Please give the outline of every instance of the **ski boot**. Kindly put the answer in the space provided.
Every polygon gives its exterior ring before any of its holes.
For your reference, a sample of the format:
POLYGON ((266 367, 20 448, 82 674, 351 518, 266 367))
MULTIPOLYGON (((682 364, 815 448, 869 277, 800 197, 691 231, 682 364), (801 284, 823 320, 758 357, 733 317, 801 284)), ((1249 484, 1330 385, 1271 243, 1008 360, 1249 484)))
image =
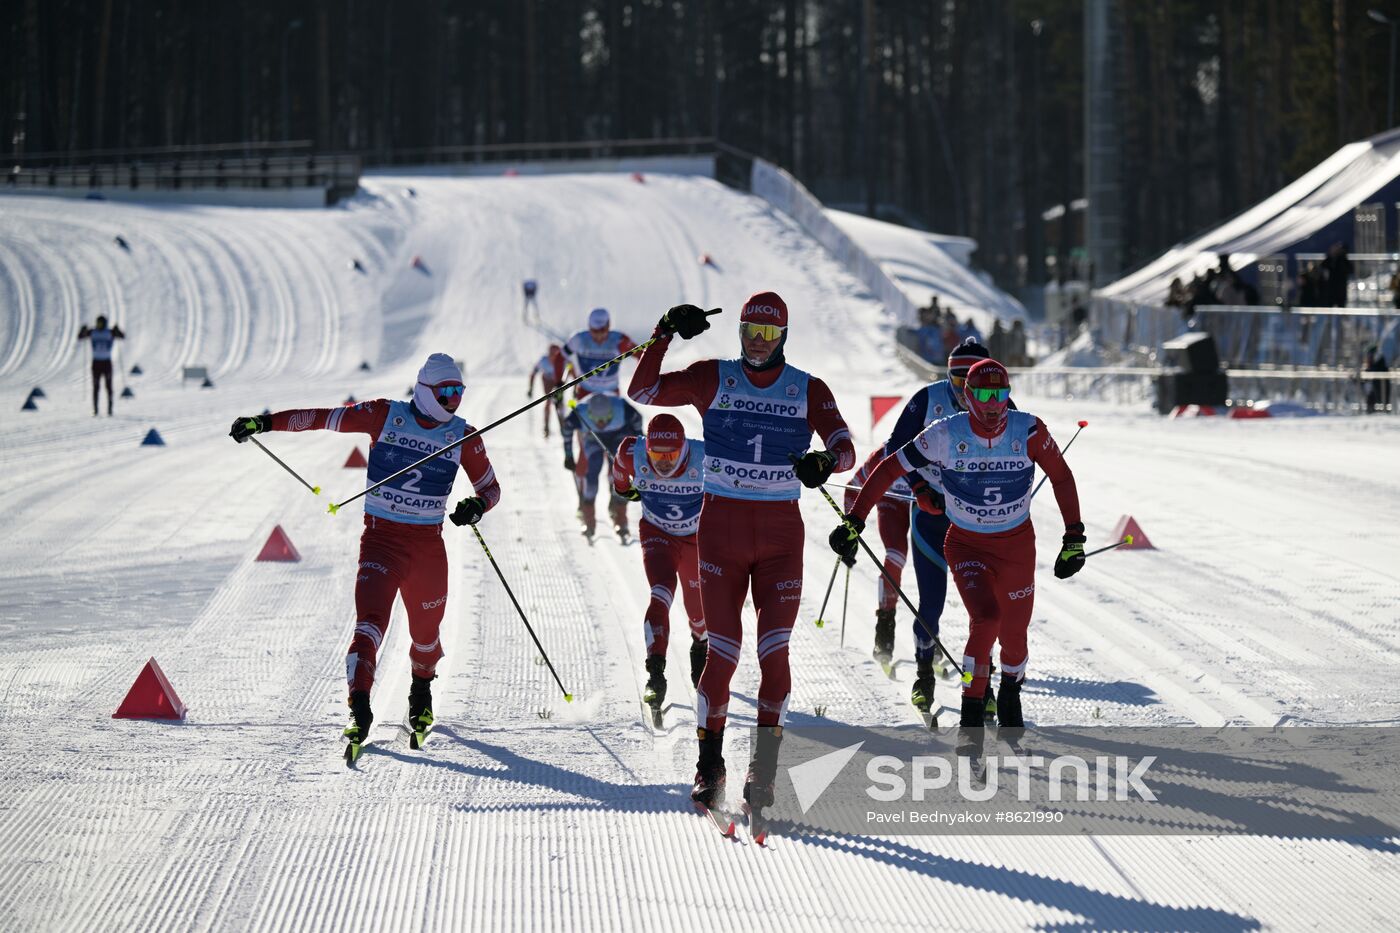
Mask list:
POLYGON ((347 742, 345 753, 346 762, 351 764, 358 758, 363 743, 367 736, 374 718, 371 708, 368 691, 354 691, 349 695, 348 704, 351 709, 351 722, 342 733, 347 742))
POLYGON ((706 663, 708 648, 708 638, 693 639, 690 648, 690 673, 693 687, 698 688, 698 684, 706 663))
POLYGON ((723 802, 726 779, 726 769, 723 757, 723 728, 716 730, 697 728, 697 736, 699 744, 699 754, 694 784, 690 797, 695 803, 707 809, 712 808, 723 802))
POLYGON ((1003 672, 997 695, 997 715, 1000 726, 1006 728, 1024 728, 1024 722, 1021 703, 1021 691, 1022 681, 1003 672))
POLYGON ((649 676, 643 696, 643 702, 651 708, 652 716, 658 727, 667 690, 667 685, 665 674, 666 659, 664 655, 649 655, 645 662, 645 667, 649 676))
POLYGON ((875 643, 873 656, 888 673, 890 668, 893 656, 895 636, 895 611, 891 609, 876 609, 875 643))
POLYGON ((616 536, 623 545, 627 544, 630 537, 630 532, 626 510, 627 499, 615 499, 610 504, 609 511, 616 536))
POLYGON ((409 695, 408 724, 411 731, 410 747, 416 750, 422 746, 434 721, 432 709, 431 683, 434 677, 423 678, 413 675, 409 695))
POLYGON ((969 758, 971 774, 982 775, 984 770, 982 762, 985 731, 984 721, 985 705, 983 697, 963 695, 962 700, 959 728, 956 741, 956 754, 961 758, 969 758))
POLYGON ((762 844, 767 834, 767 827, 763 809, 774 804, 774 787, 778 763, 778 757, 782 736, 782 726, 759 726, 757 730, 754 749, 743 790, 745 814, 748 818, 750 834, 756 843, 762 844))
POLYGON ((933 708, 935 681, 933 657, 916 659, 917 667, 917 673, 911 689, 911 703, 927 718, 933 708))
POLYGON ((582 533, 591 543, 596 532, 596 508, 594 503, 589 502, 585 502, 580 504, 578 516, 582 524, 582 533))

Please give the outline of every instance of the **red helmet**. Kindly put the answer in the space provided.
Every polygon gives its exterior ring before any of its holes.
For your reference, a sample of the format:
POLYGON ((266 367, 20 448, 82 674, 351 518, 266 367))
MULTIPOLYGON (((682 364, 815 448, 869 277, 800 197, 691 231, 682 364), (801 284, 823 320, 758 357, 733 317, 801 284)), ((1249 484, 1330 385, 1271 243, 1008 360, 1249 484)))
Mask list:
POLYGON ((1004 425, 1009 407, 1010 387, 1009 375, 1005 367, 998 361, 989 358, 977 361, 969 368, 963 389, 965 403, 971 416, 984 431, 991 433, 999 432, 1004 425))
POLYGON ((678 418, 668 413, 662 413, 653 417, 648 426, 645 447, 648 458, 654 466, 668 472, 672 469, 684 449, 686 438, 683 427, 678 418))

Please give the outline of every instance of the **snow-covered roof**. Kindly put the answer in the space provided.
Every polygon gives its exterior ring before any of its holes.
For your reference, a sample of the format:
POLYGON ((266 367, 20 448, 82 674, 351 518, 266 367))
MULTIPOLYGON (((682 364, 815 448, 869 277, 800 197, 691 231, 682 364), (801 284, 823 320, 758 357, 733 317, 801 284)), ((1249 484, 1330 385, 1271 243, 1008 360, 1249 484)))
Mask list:
POLYGON ((1400 129, 1346 145, 1292 183, 1204 235, 1175 246, 1142 267, 1097 291, 1100 296, 1130 301, 1163 302, 1172 278, 1179 277, 1186 281, 1216 265, 1220 253, 1231 254, 1233 267, 1243 269, 1260 257, 1274 254, 1325 249, 1329 241, 1350 239, 1349 214, 1359 205, 1374 200, 1394 200, 1394 189, 1400 188, 1400 129))

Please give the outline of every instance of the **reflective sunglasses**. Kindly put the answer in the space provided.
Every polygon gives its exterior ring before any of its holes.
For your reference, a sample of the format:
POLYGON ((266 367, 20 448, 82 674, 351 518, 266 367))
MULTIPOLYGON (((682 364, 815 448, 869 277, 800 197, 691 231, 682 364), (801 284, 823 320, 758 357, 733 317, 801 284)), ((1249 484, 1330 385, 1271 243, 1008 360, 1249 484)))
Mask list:
POLYGON ((778 325, 746 322, 740 325, 741 336, 745 339, 761 339, 767 341, 779 340, 786 328, 778 325))
POLYGON ((464 386, 460 384, 447 384, 432 386, 434 385, 423 384, 433 390, 438 397, 445 398, 464 395, 464 386))
POLYGON ((1009 398, 1010 388, 985 388, 977 387, 971 389, 972 396, 977 401, 983 403, 987 403, 994 400, 1004 402, 1009 398))
POLYGON ((958 376, 950 376, 949 380, 953 388, 957 390, 962 390, 965 383, 965 376, 958 376))
POLYGON ((647 455, 653 462, 659 465, 668 466, 675 463, 680 457, 682 452, 679 448, 673 451, 660 451, 648 450, 647 455))

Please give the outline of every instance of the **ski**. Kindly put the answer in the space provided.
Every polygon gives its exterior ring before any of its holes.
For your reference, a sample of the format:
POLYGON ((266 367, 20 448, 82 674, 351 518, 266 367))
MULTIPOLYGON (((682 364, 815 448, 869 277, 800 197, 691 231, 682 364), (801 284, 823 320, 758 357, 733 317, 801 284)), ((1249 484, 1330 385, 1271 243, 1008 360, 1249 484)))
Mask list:
POLYGON ((721 816, 720 812, 698 801, 692 800, 693 805, 697 812, 706 817, 720 834, 723 838, 735 839, 735 821, 731 818, 721 816))
POLYGON ((754 809, 747 801, 742 805, 742 810, 750 837, 756 845, 765 846, 769 831, 769 822, 762 812, 762 808, 754 809))
POLYGON ((886 661, 877 659, 884 674, 889 680, 897 680, 893 661, 886 661))
POLYGON ((418 750, 422 748, 431 732, 434 724, 434 720, 430 711, 426 711, 418 717, 416 722, 410 722, 408 727, 410 732, 409 744, 412 750, 418 750))
POLYGON ((643 718, 645 722, 649 722, 654 730, 664 732, 664 712, 661 707, 652 705, 644 701, 640 703, 643 714, 643 718))
POLYGON ((367 741, 367 736, 361 736, 358 726, 351 725, 344 730, 342 736, 348 741, 343 751, 343 757, 347 767, 353 767, 362 753, 363 748, 367 741))

